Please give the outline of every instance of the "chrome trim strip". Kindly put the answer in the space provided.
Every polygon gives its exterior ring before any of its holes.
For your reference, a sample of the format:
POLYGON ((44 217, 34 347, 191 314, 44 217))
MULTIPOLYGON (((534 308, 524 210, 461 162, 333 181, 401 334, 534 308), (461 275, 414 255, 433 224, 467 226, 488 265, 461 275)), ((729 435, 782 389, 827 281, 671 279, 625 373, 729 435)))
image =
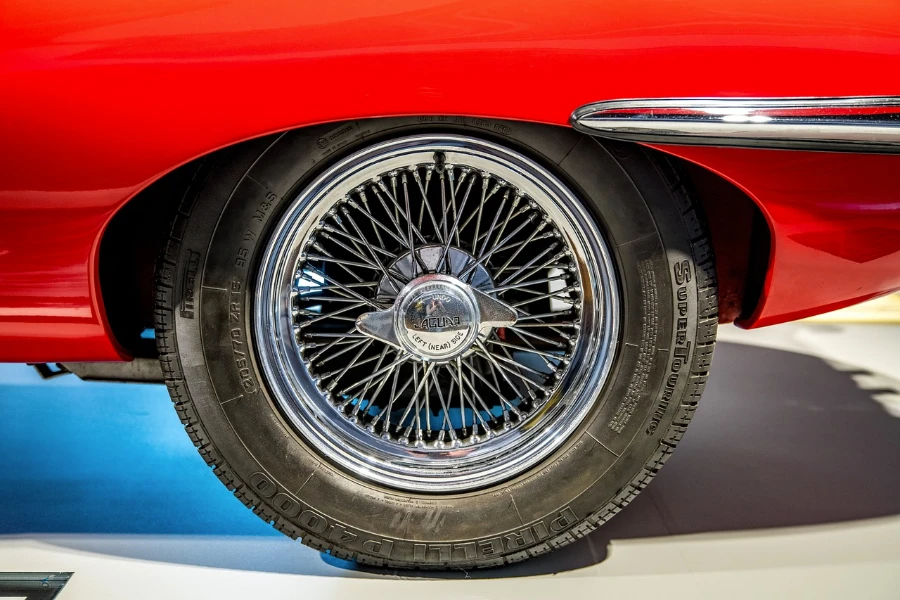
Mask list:
POLYGON ((600 137, 632 141, 694 145, 889 153, 900 153, 900 97, 836 97, 832 98, 700 98, 619 100, 594 103, 578 109, 572 114, 571 121, 575 129, 600 137))

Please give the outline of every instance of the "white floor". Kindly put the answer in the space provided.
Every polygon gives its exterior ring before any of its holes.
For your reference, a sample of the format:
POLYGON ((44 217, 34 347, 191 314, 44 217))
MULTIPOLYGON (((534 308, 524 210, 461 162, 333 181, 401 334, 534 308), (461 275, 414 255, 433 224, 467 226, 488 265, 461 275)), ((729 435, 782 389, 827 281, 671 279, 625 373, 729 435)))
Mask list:
MULTIPOLYGON (((243 536, 129 532, 90 524, 63 535, 49 532, 0 535, 0 571, 74 571, 60 599, 301 598, 401 598, 414 594, 431 598, 612 598, 619 594, 632 598, 900 598, 900 326, 797 324, 750 332, 723 327, 710 383, 694 422, 677 452, 653 484, 613 521, 585 539, 546 557, 500 570, 425 574, 369 571, 325 556, 267 531, 243 536)), ((0 491, 0 509, 20 521, 8 520, 9 529, 29 517, 26 509, 8 499, 16 494, 15 484, 0 491)), ((28 494, 56 494, 53 483, 31 483, 28 494)), ((204 511, 203 507, 184 505, 175 510, 204 511)), ((117 494, 106 495, 114 513, 117 494)), ((80 500, 61 497, 61 507, 80 500)))

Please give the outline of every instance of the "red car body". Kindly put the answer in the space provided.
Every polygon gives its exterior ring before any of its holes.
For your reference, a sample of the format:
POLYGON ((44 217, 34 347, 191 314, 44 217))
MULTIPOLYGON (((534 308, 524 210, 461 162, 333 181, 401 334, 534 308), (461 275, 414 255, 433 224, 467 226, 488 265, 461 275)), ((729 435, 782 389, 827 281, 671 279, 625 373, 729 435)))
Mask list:
MULTIPOLYGON (((588 103, 621 98, 847 96, 900 96, 900 3, 879 0, 785 1, 754 0, 737 4, 711 0, 627 2, 557 2, 445 0, 336 1, 319 3, 184 0, 47 2, 5 4, 0 15, 0 361, 115 361, 129 358, 110 330, 100 284, 100 244, 110 219, 138 193, 174 168, 220 148, 272 132, 316 124, 392 115, 462 115, 567 125, 573 110, 588 103)), ((760 208, 769 229, 768 269, 754 310, 737 321, 744 327, 768 325, 834 309, 900 289, 900 155, 657 145, 658 149, 694 163, 737 185, 760 208)), ((337 130, 324 146, 337 149, 347 134, 337 130)))

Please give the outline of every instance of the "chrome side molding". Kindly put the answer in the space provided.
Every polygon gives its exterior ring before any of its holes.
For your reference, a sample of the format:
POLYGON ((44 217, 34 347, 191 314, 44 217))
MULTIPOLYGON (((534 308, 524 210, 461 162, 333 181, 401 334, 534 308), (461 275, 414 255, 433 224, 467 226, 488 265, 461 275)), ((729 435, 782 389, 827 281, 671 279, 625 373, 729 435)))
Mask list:
POLYGON ((593 103, 577 109, 571 117, 572 124, 577 130, 600 137, 622 140, 671 144, 882 153, 900 153, 900 97, 819 97, 815 98, 703 98, 619 100, 593 103))

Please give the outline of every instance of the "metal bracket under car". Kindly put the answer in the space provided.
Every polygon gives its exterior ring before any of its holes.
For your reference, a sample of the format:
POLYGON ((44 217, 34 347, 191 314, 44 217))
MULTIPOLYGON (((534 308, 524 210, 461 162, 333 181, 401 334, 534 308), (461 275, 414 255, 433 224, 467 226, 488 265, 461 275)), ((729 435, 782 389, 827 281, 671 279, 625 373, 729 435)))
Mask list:
POLYGON ((87 362, 65 363, 37 363, 31 364, 44 380, 71 373, 85 381, 98 381, 144 383, 163 383, 164 379, 159 361, 154 358, 136 358, 129 362, 87 362))

